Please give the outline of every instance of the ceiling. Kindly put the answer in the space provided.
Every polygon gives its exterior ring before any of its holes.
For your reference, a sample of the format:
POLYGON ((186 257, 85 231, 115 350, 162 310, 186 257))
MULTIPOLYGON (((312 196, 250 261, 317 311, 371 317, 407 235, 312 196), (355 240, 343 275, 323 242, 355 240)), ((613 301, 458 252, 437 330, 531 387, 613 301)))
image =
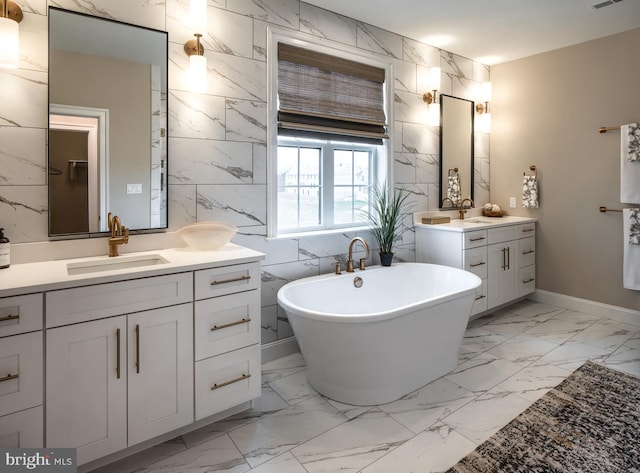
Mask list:
POLYGON ((583 42, 640 27, 640 0, 303 0, 308 3, 373 25, 489 65, 496 64, 583 42), (599 8, 592 7, 598 4, 607 4, 599 8))

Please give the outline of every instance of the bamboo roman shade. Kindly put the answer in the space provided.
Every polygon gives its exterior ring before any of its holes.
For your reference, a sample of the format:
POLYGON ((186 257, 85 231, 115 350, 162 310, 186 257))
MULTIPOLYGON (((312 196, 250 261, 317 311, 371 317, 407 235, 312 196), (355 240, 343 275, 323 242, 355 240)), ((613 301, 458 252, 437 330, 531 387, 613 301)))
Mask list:
POLYGON ((376 67, 287 44, 278 43, 278 126, 280 135, 312 136, 324 139, 337 139, 381 143, 383 138, 387 138, 384 108, 384 92, 385 70, 376 67))

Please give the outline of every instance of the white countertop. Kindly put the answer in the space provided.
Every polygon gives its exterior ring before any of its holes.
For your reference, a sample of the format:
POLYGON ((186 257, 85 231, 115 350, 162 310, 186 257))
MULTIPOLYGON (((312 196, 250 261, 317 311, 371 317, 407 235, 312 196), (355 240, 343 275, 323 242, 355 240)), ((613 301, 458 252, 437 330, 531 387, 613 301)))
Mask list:
POLYGON ((460 232, 464 232, 499 227, 501 226, 528 223, 537 221, 537 218, 512 216, 494 217, 475 216, 466 218, 462 220, 458 219, 452 219, 449 223, 435 224, 423 224, 416 221, 413 225, 417 228, 427 228, 433 230, 438 230, 460 232))
POLYGON ((110 282, 176 273, 208 268, 259 261, 266 256, 262 253, 230 243, 219 249, 212 251, 197 251, 186 248, 179 248, 130 253, 111 258, 106 255, 100 256, 19 264, 13 264, 8 268, 0 269, 0 297, 2 297, 110 282), (124 269, 113 269, 78 275, 68 275, 67 264, 72 263, 117 261, 118 258, 128 259, 150 255, 157 255, 165 259, 167 263, 124 269))

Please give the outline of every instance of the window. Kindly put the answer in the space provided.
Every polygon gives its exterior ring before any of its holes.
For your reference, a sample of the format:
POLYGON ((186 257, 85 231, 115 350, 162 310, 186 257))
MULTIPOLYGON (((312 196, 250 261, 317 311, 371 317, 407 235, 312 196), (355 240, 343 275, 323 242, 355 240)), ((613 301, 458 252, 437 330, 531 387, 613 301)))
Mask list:
POLYGON ((280 138, 278 143, 277 158, 277 228, 279 233, 325 230, 335 228, 360 226, 366 223, 366 215, 369 209, 369 199, 371 186, 376 182, 376 147, 371 145, 360 145, 314 140, 300 140, 280 138))
POLYGON ((344 45, 313 44, 300 39, 301 33, 286 34, 270 32, 269 77, 270 77, 268 155, 268 236, 274 236, 366 227, 371 188, 391 178, 388 174, 390 167, 390 155, 386 121, 390 118, 388 98, 391 90, 389 78, 390 66, 373 57, 364 57, 362 51, 346 51, 344 45))

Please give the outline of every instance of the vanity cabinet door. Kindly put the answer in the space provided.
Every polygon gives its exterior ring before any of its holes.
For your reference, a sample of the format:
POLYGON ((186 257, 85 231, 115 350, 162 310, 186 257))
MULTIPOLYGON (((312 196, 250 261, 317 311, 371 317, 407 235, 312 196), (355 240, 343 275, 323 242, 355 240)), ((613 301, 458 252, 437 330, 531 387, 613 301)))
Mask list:
POLYGON ((517 258, 517 241, 506 241, 508 242, 499 243, 488 246, 488 309, 492 308, 510 301, 517 298, 518 294, 517 273, 518 273, 517 258))
POLYGON ((126 361, 126 316, 120 316, 47 330, 46 339, 47 372, 46 395, 46 436, 45 443, 47 447, 77 448, 77 464, 83 464, 127 447, 127 421, 126 398, 127 390, 126 361))
POLYGON ((194 422, 193 395, 193 305, 190 303, 181 305, 137 313, 128 316, 128 430, 130 446, 194 422))

